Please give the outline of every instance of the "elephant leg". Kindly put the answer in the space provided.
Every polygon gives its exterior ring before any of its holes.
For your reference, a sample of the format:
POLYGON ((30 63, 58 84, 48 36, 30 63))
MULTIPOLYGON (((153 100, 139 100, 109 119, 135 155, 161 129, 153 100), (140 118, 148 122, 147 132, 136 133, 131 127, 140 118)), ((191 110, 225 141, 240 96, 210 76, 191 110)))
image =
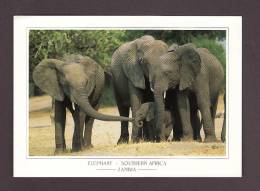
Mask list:
POLYGON ((75 152, 82 150, 84 144, 83 143, 83 133, 85 120, 86 114, 77 106, 76 105, 75 117, 74 122, 75 120, 75 125, 73 137, 72 147, 72 151, 75 152))
POLYGON ((197 100, 199 109, 201 113, 202 119, 203 129, 205 134, 205 138, 204 142, 212 142, 216 141, 216 137, 214 125, 212 120, 212 116, 210 106, 210 100, 208 91, 198 91, 197 93, 196 91, 197 100))
MULTIPOLYGON (((92 141, 92 132, 94 120, 95 119, 88 116, 85 116, 85 123, 84 140, 84 148, 89 149, 89 148, 93 148, 92 141)), ((102 97, 99 97, 99 98, 94 105, 95 105, 94 108, 96 110, 98 110, 100 105, 100 98, 102 97)))
POLYGON ((221 134, 221 138, 222 142, 225 142, 226 140, 226 97, 225 94, 223 100, 224 98, 224 117, 222 129, 221 134))
POLYGON ((224 143, 226 140, 226 114, 224 114, 224 118, 223 123, 221 134, 221 141, 224 143))
POLYGON ((91 142, 92 135, 92 131, 94 120, 94 119, 87 116, 85 119, 85 126, 84 141, 84 148, 89 149, 89 148, 93 148, 92 141, 91 142))
POLYGON ((180 91, 182 92, 178 92, 177 97, 178 106, 181 120, 183 129, 183 136, 182 140, 187 141, 193 140, 193 130, 191 125, 190 116, 190 105, 187 93, 186 91, 180 91))
POLYGON ((201 127, 201 123, 199 115, 198 110, 194 110, 192 111, 191 112, 191 120, 193 131, 193 139, 197 141, 201 142, 202 140, 200 133, 201 127))
POLYGON ((142 129, 142 136, 144 141, 150 141, 150 131, 151 127, 150 127, 148 122, 144 121, 142 129))
MULTIPOLYGON (((130 103, 126 104, 124 104, 124 99, 128 99, 126 98, 125 98, 117 92, 117 88, 115 88, 116 86, 115 81, 113 85, 114 89, 114 92, 117 105, 120 116, 129 117, 130 103)), ((117 143, 118 144, 128 143, 129 141, 128 123, 129 124, 127 121, 121 121, 121 133, 117 143)))
POLYGON ((191 123, 193 130, 193 139, 197 141, 201 142, 202 140, 200 133, 201 127, 201 122, 198 110, 198 106, 196 100, 196 98, 194 94, 191 94, 190 98, 190 102, 191 116, 190 114, 191 123))
MULTIPOLYGON (((129 123, 126 121, 121 121, 121 134, 119 139, 117 143, 118 144, 127 143, 129 142, 129 138, 128 125, 129 123)), ((120 116, 123 116, 128 117, 129 115, 129 111, 130 107, 126 107, 121 105, 122 104, 118 104, 118 107, 120 116)))
POLYGON ((211 108, 211 115, 214 127, 215 127, 215 118, 217 110, 218 102, 218 95, 212 100, 212 104, 210 110, 211 108))
POLYGON ((66 150, 66 146, 64 132, 65 132, 66 114, 66 108, 63 102, 55 100, 55 142, 56 146, 55 153, 56 154, 60 153, 66 150))
MULTIPOLYGON (((136 88, 129 82, 129 86, 130 98, 132 113, 132 117, 135 118, 137 110, 140 108, 142 100, 142 94, 141 90, 140 90, 136 88)), ((138 143, 140 138, 139 134, 140 134, 141 129, 138 127, 133 123, 132 130, 132 140, 134 143, 138 143)))
POLYGON ((152 120, 148 122, 146 121, 144 121, 144 122, 148 128, 147 130, 148 130, 149 141, 154 142, 155 140, 155 131, 154 133, 155 129, 154 120, 152 120))
POLYGON ((172 141, 180 141, 183 135, 183 132, 181 119, 178 107, 177 98, 178 97, 174 97, 174 104, 172 108, 172 116, 174 123, 172 124, 173 126, 173 136, 172 141))

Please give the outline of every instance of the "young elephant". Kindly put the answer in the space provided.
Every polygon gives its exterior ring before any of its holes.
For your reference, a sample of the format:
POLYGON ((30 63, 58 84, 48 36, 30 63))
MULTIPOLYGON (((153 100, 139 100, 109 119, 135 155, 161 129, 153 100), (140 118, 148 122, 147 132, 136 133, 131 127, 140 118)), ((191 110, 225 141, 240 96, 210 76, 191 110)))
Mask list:
MULTIPOLYGON (((136 114, 135 121, 136 126, 140 128, 143 127, 143 124, 146 123, 148 128, 148 135, 149 135, 148 139, 151 141, 158 141, 159 139, 158 135, 156 135, 155 126, 155 120, 154 122, 155 114, 155 106, 154 102, 147 102, 143 104, 142 104, 140 108, 138 109, 136 114)), ((164 119, 163 129, 162 130, 166 141, 170 136, 172 129, 173 131, 174 120, 170 111, 169 110, 165 110, 164 119)))
POLYGON ((36 66, 33 72, 33 79, 36 85, 49 95, 52 96, 55 101, 55 133, 56 153, 63 152, 66 148, 65 137, 64 137, 66 117, 66 108, 68 108, 72 114, 75 124, 75 128, 73 137, 72 150, 75 151, 81 150, 84 146, 86 148, 91 147, 91 138, 93 122, 94 119, 109 121, 130 121, 131 119, 127 117, 113 116, 105 115, 97 112, 98 107, 105 83, 105 74, 103 69, 95 61, 88 57, 70 55, 62 60, 52 59, 44 59, 36 66), (84 138, 83 136, 84 124, 85 124, 84 138))

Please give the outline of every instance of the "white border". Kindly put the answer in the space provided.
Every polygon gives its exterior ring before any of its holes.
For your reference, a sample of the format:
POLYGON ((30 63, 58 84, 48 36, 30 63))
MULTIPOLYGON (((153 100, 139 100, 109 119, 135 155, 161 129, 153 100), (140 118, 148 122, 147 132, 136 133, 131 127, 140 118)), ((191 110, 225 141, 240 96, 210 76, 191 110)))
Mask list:
POLYGON ((14 177, 21 177, 103 177, 107 176, 116 177, 177 177, 238 177, 242 176, 242 72, 242 17, 223 17, 215 16, 183 17, 161 16, 15 16, 14 19, 14 119, 14 177), (232 136, 228 137, 228 157, 191 157, 187 158, 179 157, 168 157, 149 159, 140 159, 148 157, 139 157, 135 159, 120 159, 117 157, 108 157, 114 159, 101 159, 105 157, 56 157, 52 159, 48 157, 41 158, 27 157, 26 130, 28 126, 28 91, 26 86, 28 82, 28 28, 61 29, 71 29, 71 28, 80 30, 87 29, 118 29, 122 28, 133 29, 137 28, 144 29, 153 29, 154 27, 166 29, 187 30, 212 30, 216 29, 221 30, 228 28, 227 51, 227 96, 228 100, 227 105, 228 132, 232 132, 232 136), (115 171, 98 171, 96 166, 89 166, 87 162, 93 160, 112 160, 113 164, 111 168, 116 168, 121 161, 134 161, 138 160, 157 161, 165 161, 167 166, 158 167, 158 171, 141 171, 124 173, 115 171))

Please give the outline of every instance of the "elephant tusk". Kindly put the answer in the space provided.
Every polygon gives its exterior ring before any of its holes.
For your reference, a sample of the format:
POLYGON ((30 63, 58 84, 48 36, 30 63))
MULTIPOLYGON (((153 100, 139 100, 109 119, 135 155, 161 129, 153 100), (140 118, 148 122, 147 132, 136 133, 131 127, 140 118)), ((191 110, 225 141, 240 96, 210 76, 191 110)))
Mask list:
POLYGON ((154 89, 152 87, 150 88, 153 93, 154 91, 154 89))
POLYGON ((166 96, 166 92, 164 92, 163 94, 164 100, 166 96))
POLYGON ((75 104, 76 103, 72 102, 72 109, 75 110, 75 104))

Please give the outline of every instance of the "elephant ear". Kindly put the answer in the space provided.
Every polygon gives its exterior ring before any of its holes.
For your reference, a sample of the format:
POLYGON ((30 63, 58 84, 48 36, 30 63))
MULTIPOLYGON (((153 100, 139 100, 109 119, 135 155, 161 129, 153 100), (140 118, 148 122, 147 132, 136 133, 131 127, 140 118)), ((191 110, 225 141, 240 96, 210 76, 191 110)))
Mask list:
POLYGON ((96 84, 96 80, 94 75, 93 77, 89 78, 86 83, 85 90, 87 98, 88 97, 90 97, 94 91, 96 84))
POLYGON ((182 90, 183 90, 191 86, 193 81, 195 80, 197 76, 200 72, 201 68, 201 59, 199 55, 195 49, 190 47, 184 47, 179 50, 177 50, 180 55, 181 64, 180 67, 180 82, 179 89, 182 90))
POLYGON ((59 101, 63 101, 64 99, 64 93, 59 83, 57 73, 58 72, 57 69, 63 62, 55 59, 44 59, 36 66, 33 72, 33 79, 36 85, 43 91, 48 94, 55 99, 59 101))
POLYGON ((92 94, 97 83, 101 83, 101 79, 105 80, 105 76, 104 71, 101 66, 100 66, 94 61, 89 59, 86 63, 81 62, 81 65, 82 63, 84 67, 84 71, 86 76, 86 84, 85 91, 88 97, 92 94))
POLYGON ((138 51, 139 43, 138 45, 135 41, 130 43, 125 55, 123 55, 123 68, 124 72, 127 77, 132 83, 135 87, 143 89, 145 89, 145 80, 144 76, 143 71, 139 62, 142 58, 141 58, 137 56, 141 54, 138 51))

